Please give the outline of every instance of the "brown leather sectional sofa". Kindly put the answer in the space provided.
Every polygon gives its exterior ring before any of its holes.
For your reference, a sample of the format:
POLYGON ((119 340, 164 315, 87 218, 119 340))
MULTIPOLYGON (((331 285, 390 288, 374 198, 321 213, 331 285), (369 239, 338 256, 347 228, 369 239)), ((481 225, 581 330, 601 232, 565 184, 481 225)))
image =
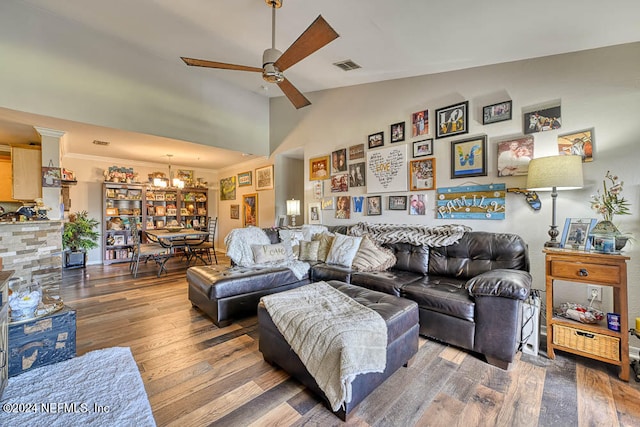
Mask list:
MULTIPOLYGON (((532 279, 529 273, 529 261, 527 244, 515 234, 468 231, 455 245, 429 248, 405 243, 384 245, 394 251, 397 261, 394 267, 382 272, 357 272, 345 267, 320 263, 312 263, 308 278, 297 280, 278 269, 266 269, 251 273, 241 269, 236 277, 234 269, 215 272, 216 267, 205 266, 191 267, 187 273, 190 301, 214 318, 215 323, 221 326, 242 315, 255 313, 261 296, 303 285, 310 282, 336 280, 412 300, 418 303, 419 311, 420 334, 484 355, 489 363, 507 369, 518 349, 521 304, 529 295, 532 279)), ((273 243, 278 241, 278 230, 266 229, 273 243)), ((344 226, 331 231, 346 232, 344 226)))

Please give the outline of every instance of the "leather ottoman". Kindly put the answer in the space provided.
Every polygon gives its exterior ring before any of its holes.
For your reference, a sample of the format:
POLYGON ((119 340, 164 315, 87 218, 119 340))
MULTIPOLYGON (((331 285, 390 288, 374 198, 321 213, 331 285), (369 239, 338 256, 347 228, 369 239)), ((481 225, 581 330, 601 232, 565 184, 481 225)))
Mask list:
MULTIPOLYGON (((352 383, 352 400, 334 413, 344 421, 355 407, 383 382, 402 366, 407 366, 410 360, 416 353, 418 349, 419 320, 418 307, 416 303, 410 300, 363 288, 334 280, 326 282, 355 300, 359 303, 377 312, 384 320, 387 326, 387 356, 385 372, 358 375, 352 383)), ((268 363, 277 365, 323 399, 326 405, 331 408, 325 396, 318 386, 315 380, 278 330, 263 304, 259 303, 258 311, 259 349, 268 363)))
POLYGON ((299 280, 290 269, 283 267, 268 267, 262 268, 226 267, 215 265, 206 265, 187 268, 188 296, 193 306, 197 307, 210 316, 217 327, 226 327, 235 319, 256 314, 256 308, 262 296, 295 288, 309 283, 308 275, 299 280))

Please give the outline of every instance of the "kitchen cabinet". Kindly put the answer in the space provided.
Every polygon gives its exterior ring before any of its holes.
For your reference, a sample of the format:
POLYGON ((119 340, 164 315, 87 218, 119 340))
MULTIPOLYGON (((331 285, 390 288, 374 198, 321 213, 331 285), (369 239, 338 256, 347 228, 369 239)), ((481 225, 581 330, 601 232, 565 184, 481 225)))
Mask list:
POLYGON ((42 197, 42 190, 41 173, 42 169, 41 154, 40 146, 13 146, 11 151, 12 167, 12 190, 13 188, 12 198, 18 200, 32 200, 42 197))

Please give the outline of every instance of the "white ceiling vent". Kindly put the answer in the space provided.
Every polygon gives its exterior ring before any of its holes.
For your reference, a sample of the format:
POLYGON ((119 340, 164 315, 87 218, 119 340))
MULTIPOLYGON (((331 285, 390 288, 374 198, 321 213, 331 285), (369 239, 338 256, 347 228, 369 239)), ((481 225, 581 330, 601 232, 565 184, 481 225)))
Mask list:
POLYGON ((349 59, 347 60, 342 61, 332 64, 344 71, 349 71, 361 68, 363 68, 351 60, 349 59))

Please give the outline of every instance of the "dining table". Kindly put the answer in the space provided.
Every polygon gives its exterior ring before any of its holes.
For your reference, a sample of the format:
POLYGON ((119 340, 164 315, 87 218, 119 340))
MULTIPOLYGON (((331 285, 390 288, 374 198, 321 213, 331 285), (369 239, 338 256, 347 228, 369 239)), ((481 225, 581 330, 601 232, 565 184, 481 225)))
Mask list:
POLYGON ((185 228, 181 229, 154 229, 146 230, 145 232, 149 240, 160 245, 164 248, 168 249, 167 254, 159 263, 158 278, 163 271, 166 272, 165 264, 175 253, 176 248, 184 251, 186 261, 188 266, 194 258, 199 259, 206 264, 206 261, 196 252, 192 250, 192 246, 200 244, 207 240, 209 235, 208 231, 197 230, 190 228, 185 228))

